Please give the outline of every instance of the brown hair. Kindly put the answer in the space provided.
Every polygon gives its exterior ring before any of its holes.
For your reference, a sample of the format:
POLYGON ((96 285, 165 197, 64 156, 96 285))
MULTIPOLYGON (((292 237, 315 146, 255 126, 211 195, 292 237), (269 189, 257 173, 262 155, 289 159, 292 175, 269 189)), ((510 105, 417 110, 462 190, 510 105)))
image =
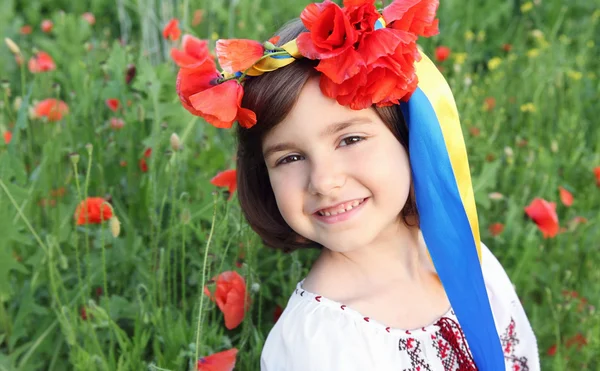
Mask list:
MULTIPOLYGON (((265 135, 288 115, 296 102, 302 89, 309 78, 321 75, 315 68, 318 61, 302 58, 285 67, 247 80, 244 84, 244 94, 242 106, 256 112, 257 124, 248 130, 237 125, 238 152, 237 157, 237 178, 238 196, 244 216, 253 230, 261 237, 265 245, 288 252, 301 248, 323 248, 320 244, 309 240, 298 234, 286 223, 279 211, 271 185, 262 153, 262 143, 265 135)), ((388 107, 374 107, 382 120, 408 153, 408 131, 398 105, 388 107)), ((282 45, 296 38, 300 33, 308 31, 299 19, 294 19, 283 26, 276 34, 280 38, 277 45, 282 45)), ((418 226, 418 216, 412 184, 410 193, 405 206, 399 215, 408 226, 418 226)))

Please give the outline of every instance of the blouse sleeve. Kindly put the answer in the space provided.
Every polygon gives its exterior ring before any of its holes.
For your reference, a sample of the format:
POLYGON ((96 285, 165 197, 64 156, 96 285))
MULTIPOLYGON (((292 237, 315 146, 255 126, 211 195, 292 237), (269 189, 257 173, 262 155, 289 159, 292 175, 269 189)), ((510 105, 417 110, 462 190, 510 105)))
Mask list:
POLYGON ((506 370, 539 371, 540 367, 537 343, 535 335, 526 314, 513 285, 501 264, 488 248, 482 242, 481 246, 482 254, 482 266, 484 278, 494 317, 495 322, 499 335, 505 358, 506 370))

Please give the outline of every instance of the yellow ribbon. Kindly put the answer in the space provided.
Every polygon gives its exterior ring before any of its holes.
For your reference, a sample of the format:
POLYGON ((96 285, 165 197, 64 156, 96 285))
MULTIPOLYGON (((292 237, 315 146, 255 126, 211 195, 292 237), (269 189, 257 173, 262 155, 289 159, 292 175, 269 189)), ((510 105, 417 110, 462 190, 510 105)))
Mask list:
POLYGON ((296 43, 296 39, 295 39, 287 43, 282 46, 283 49, 290 54, 290 57, 284 56, 279 57, 281 58, 273 57, 267 57, 262 59, 250 68, 246 73, 246 75, 251 76, 257 76, 261 75, 266 72, 270 72, 288 65, 295 61, 298 58, 303 58, 299 51, 296 43))

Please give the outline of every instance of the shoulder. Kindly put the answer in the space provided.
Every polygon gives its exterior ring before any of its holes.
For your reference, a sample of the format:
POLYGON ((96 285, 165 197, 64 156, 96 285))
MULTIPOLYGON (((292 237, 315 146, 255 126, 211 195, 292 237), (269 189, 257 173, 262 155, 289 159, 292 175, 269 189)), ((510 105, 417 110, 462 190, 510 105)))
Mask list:
POLYGON ((316 371, 325 370, 332 371, 358 369, 368 369, 372 364, 363 356, 369 352, 364 348, 374 337, 373 333, 349 316, 340 313, 343 309, 335 308, 332 302, 324 298, 298 288, 291 296, 284 311, 270 332, 264 345, 261 355, 261 371, 302 371, 307 370, 316 371), (355 368, 359 365, 365 368, 355 368))

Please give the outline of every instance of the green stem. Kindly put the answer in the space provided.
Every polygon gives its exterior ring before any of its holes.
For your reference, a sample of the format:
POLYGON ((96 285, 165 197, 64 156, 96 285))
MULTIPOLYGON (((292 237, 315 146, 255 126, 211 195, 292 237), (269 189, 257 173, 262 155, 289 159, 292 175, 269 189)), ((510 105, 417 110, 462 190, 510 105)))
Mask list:
MULTIPOLYGON (((78 235, 76 232, 74 235, 74 241, 76 256, 77 273, 78 277, 79 287, 80 291, 83 287, 83 280, 82 276, 81 267, 79 247, 79 240, 78 235)), ((78 197, 81 201, 81 191, 79 182, 77 164, 78 163, 72 162, 78 197)), ((81 304, 85 304, 84 298, 81 304)))
POLYGON ((217 194, 216 192, 212 194, 214 199, 213 202, 214 206, 212 219, 210 232, 208 238, 205 248, 203 265, 202 276, 202 283, 200 289, 200 301, 199 305, 198 314, 197 330, 196 339, 195 355, 194 364, 199 358, 200 337, 202 326, 202 313, 203 307, 204 295, 203 291, 206 284, 206 271, 208 256, 209 247, 212 240, 214 229, 216 217, 217 207, 217 194))

